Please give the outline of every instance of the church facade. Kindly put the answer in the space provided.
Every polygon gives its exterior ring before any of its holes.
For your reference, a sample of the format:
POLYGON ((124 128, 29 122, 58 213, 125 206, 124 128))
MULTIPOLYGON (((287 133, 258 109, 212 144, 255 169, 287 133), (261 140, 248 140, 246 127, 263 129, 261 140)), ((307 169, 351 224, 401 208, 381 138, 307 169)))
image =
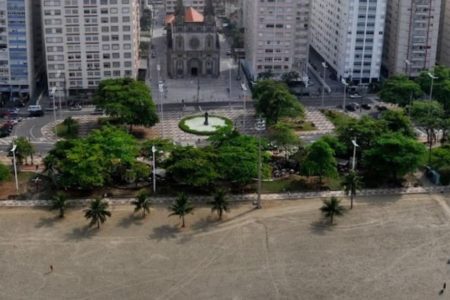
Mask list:
POLYGON ((168 76, 172 78, 203 77, 218 77, 220 74, 220 47, 216 24, 214 8, 211 0, 206 0, 203 14, 191 7, 185 8, 182 0, 178 0, 176 9, 174 14, 166 17, 167 38, 167 68, 168 76))

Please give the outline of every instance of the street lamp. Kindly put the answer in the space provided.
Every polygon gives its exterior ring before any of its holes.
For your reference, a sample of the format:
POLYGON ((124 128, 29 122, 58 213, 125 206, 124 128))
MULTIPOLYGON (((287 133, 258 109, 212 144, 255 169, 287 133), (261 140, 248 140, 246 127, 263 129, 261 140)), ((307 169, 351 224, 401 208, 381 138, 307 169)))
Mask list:
POLYGON ((242 83, 241 86, 244 94, 243 101, 244 114, 243 119, 243 130, 245 130, 246 126, 246 104, 247 92, 247 88, 245 83, 242 83))
POLYGON ((356 141, 356 138, 353 138, 355 139, 351 141, 353 145, 353 152, 352 167, 352 171, 356 170, 355 169, 356 159, 356 148, 359 147, 359 146, 356 141))
POLYGON ((19 193, 18 179, 17 170, 16 157, 15 153, 17 146, 13 141, 13 146, 11 150, 10 151, 12 152, 13 156, 14 171, 15 177, 15 184, 17 193, 19 193))
POLYGON ((322 85, 322 97, 321 106, 323 109, 324 105, 324 98, 325 82, 325 74, 327 67, 326 63, 324 62, 322 62, 323 72, 323 81, 324 81, 322 85))
POLYGON ((344 78, 343 79, 342 77, 341 82, 344 86, 344 90, 343 105, 343 111, 346 112, 346 92, 348 84, 344 78))
POLYGON ((432 100, 432 96, 433 88, 434 80, 438 79, 438 77, 434 76, 435 75, 430 72, 427 73, 427 74, 431 79, 430 94, 430 100, 432 100))
POLYGON ((153 192, 156 193, 156 162, 155 164, 156 158, 155 160, 156 147, 153 145, 151 149, 152 153, 152 157, 153 163, 152 165, 153 169, 153 192))
POLYGON ((158 89, 159 101, 161 112, 161 135, 163 139, 164 137, 164 118, 163 103, 163 99, 162 94, 164 91, 164 87, 160 80, 160 75, 161 67, 159 63, 157 65, 157 71, 158 85, 158 89))
POLYGON ((261 200, 261 177, 262 173, 261 148, 261 135, 262 131, 264 131, 266 127, 266 120, 260 116, 256 120, 255 129, 258 131, 259 135, 258 157, 258 191, 256 208, 260 209, 261 207, 262 209, 261 200))
POLYGON ((411 69, 411 62, 407 59, 404 60, 405 64, 405 73, 410 79, 411 75, 410 77, 411 69))

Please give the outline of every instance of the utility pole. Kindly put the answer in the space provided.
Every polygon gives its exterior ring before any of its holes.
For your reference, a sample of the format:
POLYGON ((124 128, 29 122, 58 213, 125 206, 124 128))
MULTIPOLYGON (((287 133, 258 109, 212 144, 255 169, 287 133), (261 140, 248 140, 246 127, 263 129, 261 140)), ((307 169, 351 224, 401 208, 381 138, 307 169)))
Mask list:
POLYGON ((259 208, 258 209, 262 208, 261 201, 261 194, 262 168, 261 147, 261 137, 262 131, 264 131, 266 127, 266 120, 260 116, 256 120, 255 129, 258 131, 259 135, 258 159, 258 189, 256 208, 259 208))

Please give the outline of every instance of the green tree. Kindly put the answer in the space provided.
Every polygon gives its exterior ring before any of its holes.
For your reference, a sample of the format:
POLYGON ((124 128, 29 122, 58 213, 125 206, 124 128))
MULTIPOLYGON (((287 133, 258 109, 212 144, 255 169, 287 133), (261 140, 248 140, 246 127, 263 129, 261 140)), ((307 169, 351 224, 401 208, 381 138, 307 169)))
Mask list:
POLYGON ((65 211, 67 207, 67 197, 64 193, 60 192, 58 192, 52 199, 51 206, 51 210, 58 210, 59 212, 59 216, 60 218, 64 218, 65 211))
POLYGON ((437 140, 437 136, 436 134, 438 129, 442 128, 444 116, 444 111, 442 106, 439 102, 435 101, 414 101, 411 110, 411 116, 416 124, 424 129, 427 135, 427 142, 429 149, 429 164, 431 157, 431 150, 432 146, 437 140))
POLYGON ((437 169, 446 166, 450 166, 450 144, 445 144, 447 145, 443 145, 440 147, 436 147, 432 149, 431 154, 431 163, 430 165, 435 169, 437 169))
POLYGON ((65 129, 64 136, 68 138, 76 138, 78 134, 79 129, 79 125, 77 121, 71 117, 67 117, 62 123, 65 129))
POLYGON ((271 127, 269 130, 269 137, 272 143, 273 143, 277 146, 282 150, 286 152, 286 157, 288 157, 291 153, 300 143, 300 139, 292 128, 290 128, 286 123, 279 122, 271 127))
POLYGON ((142 144, 141 149, 141 155, 147 158, 151 159, 153 155, 152 150, 153 145, 156 149, 156 153, 155 153, 157 162, 158 161, 160 161, 175 148, 175 145, 173 141, 169 139, 165 139, 157 138, 155 139, 147 140, 142 144))
POLYGON ((0 182, 6 181, 6 180, 10 179, 11 175, 10 173, 10 169, 2 163, 0 163, 0 182))
POLYGON ((145 218, 146 214, 146 213, 150 213, 151 199, 150 201, 149 194, 145 191, 140 191, 137 196, 135 200, 131 202, 135 207, 134 212, 142 211, 142 217, 145 218))
POLYGON ((367 149, 370 149, 375 139, 387 131, 386 124, 385 122, 381 122, 370 117, 365 116, 358 120, 351 120, 340 127, 337 128, 338 138, 341 143, 347 147, 347 155, 351 155, 353 150, 352 140, 356 139, 357 142, 360 147, 359 148, 358 154, 367 149))
POLYGON ((300 74, 296 71, 292 71, 284 73, 281 76, 281 78, 288 86, 292 84, 292 83, 300 78, 300 74))
POLYGON ((100 227, 100 224, 103 224, 107 219, 107 217, 111 217, 111 213, 108 209, 109 205, 108 202, 105 201, 99 198, 97 198, 90 202, 89 208, 88 208, 84 210, 86 219, 90 220, 89 226, 97 225, 97 229, 101 228, 100 227))
POLYGON ((325 135, 324 135, 318 140, 320 140, 326 143, 334 150, 336 157, 345 157, 347 153, 347 147, 341 142, 339 140, 335 135, 327 134, 325 135))
POLYGON ((32 164, 33 162, 33 155, 35 152, 34 147, 28 139, 24 137, 19 137, 16 139, 10 145, 10 151, 15 143, 16 147, 15 153, 18 164, 23 164, 24 161, 27 162, 27 157, 30 156, 32 164))
POLYGON ((319 176, 319 184, 322 185, 322 176, 332 177, 337 174, 336 163, 333 150, 328 144, 323 141, 319 141, 314 142, 309 148, 303 165, 303 168, 308 175, 319 176))
POLYGON ((333 225, 333 222, 334 216, 341 216, 345 213, 345 208, 341 205, 340 204, 341 201, 335 197, 332 197, 328 200, 323 200, 323 205, 320 209, 324 216, 325 217, 330 219, 330 224, 333 225))
POLYGON ((167 168, 167 174, 173 178, 177 183, 198 188, 206 188, 211 186, 219 177, 213 162, 216 156, 210 149, 195 148, 187 146, 189 147, 178 147, 173 150, 170 157, 165 164, 167 168))
POLYGON ((192 213, 194 209, 194 207, 187 197, 184 193, 183 193, 178 196, 176 200, 170 207, 170 211, 171 209, 172 213, 168 215, 171 216, 177 215, 182 221, 182 226, 180 227, 184 228, 185 226, 185 216, 188 214, 192 213))
POLYGON ((156 107, 151 97, 151 92, 145 83, 129 78, 119 78, 117 79, 108 79, 101 81, 95 95, 94 100, 96 105, 104 109, 107 113, 120 122, 124 124, 129 124, 132 131, 132 125, 154 126, 159 120, 156 111, 156 107))
POLYGON ((385 110, 381 115, 381 120, 385 123, 388 130, 393 132, 397 132, 410 137, 414 137, 415 135, 412 123, 410 118, 401 110, 385 110))
POLYGON ((272 80, 262 80, 257 82, 253 90, 253 96, 255 100, 255 105, 257 113, 263 115, 266 119, 269 125, 272 125, 277 123, 281 117, 286 116, 297 117, 295 116, 303 115, 304 111, 303 107, 298 101, 294 95, 292 95, 285 84, 272 80))
POLYGON ((402 177, 408 173, 415 171, 418 167, 422 165, 426 151, 424 145, 414 139, 402 135, 398 133, 387 133, 376 139, 371 149, 365 150, 363 154, 363 163, 365 168, 370 175, 375 177, 380 180, 387 179, 397 182, 402 177))
POLYGON ((421 97, 422 93, 420 85, 415 82, 411 80, 408 77, 401 75, 397 76, 393 76, 388 79, 384 82, 383 86, 379 94, 381 99, 386 102, 397 104, 401 106, 405 106, 409 105, 414 100, 421 97))
POLYGON ((450 68, 443 66, 436 66, 431 70, 427 70, 421 73, 417 79, 417 81, 425 94, 429 95, 432 80, 428 74, 430 72, 434 74, 437 78, 433 82, 433 99, 437 100, 442 105, 444 110, 449 114, 450 106, 450 68))
POLYGON ((142 14, 140 20, 140 27, 141 31, 149 31, 151 30, 152 22, 152 12, 149 8, 145 7, 142 11, 142 14))
POLYGON ((209 203, 212 205, 211 209, 212 213, 217 212, 219 220, 223 220, 222 219, 223 212, 228 212, 229 210, 229 204, 225 191, 221 189, 220 189, 215 193, 213 201, 209 203))
POLYGON ((268 80, 272 79, 275 75, 270 68, 268 71, 265 71, 258 74, 258 78, 256 79, 261 80, 268 80))
POLYGON ((362 186, 361 178, 356 172, 352 170, 344 177, 343 186, 346 193, 348 195, 350 192, 351 204, 350 208, 352 209, 353 207, 353 202, 354 198, 356 195, 357 190, 360 190, 362 186))

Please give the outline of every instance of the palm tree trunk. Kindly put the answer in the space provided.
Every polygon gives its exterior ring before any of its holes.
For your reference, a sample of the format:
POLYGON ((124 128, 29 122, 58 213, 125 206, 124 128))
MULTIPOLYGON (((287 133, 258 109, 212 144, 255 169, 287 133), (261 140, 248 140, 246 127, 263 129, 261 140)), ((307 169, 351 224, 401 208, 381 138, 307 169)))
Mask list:
POLYGON ((143 213, 142 217, 145 218, 146 214, 145 209, 143 209, 143 213))
POLYGON ((185 226, 185 220, 184 215, 180 218, 182 218, 182 228, 186 227, 185 226))
POLYGON ((222 216, 223 212, 222 209, 219 209, 218 213, 219 211, 219 220, 222 220, 222 216))
POLYGON ((351 204, 350 209, 354 208, 353 207, 353 204, 354 194, 352 191, 351 196, 351 204))
POLYGON ((60 208, 60 218, 63 218, 64 216, 64 209, 62 208, 60 208))
POLYGON ((334 215, 333 213, 331 214, 330 215, 330 224, 333 225, 333 221, 334 215))
POLYGON ((97 223, 97 229, 100 229, 100 220, 98 220, 97 223))

